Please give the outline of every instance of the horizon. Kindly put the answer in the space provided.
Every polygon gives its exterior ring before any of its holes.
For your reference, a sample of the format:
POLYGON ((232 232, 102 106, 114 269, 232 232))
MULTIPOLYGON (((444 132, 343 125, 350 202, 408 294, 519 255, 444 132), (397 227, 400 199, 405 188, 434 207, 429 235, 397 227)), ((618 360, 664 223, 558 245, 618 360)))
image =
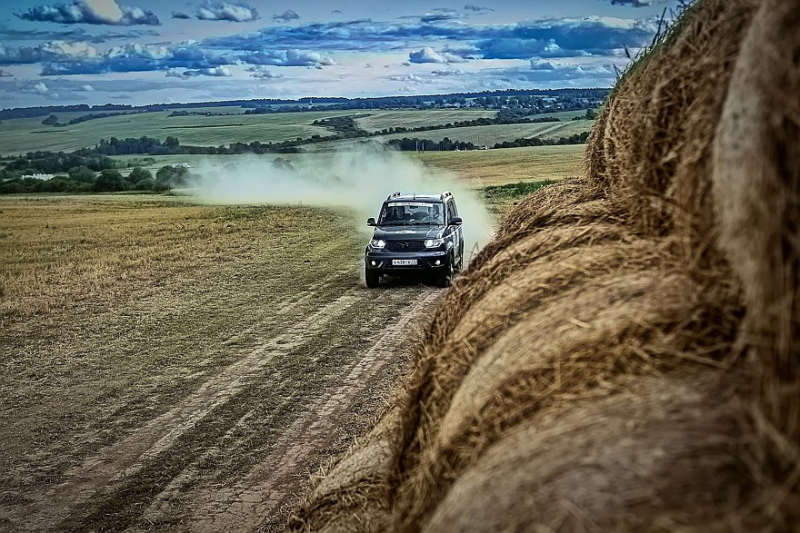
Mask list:
POLYGON ((517 5, 511 0, 492 0, 476 4, 450 0, 409 0, 403 3, 358 1, 340 5, 312 0, 285 3, 257 1, 187 2, 183 0, 24 0, 3 6, 0 27, 0 107, 5 109, 67 105, 146 105, 268 99, 295 100, 317 94, 314 98, 375 98, 470 93, 488 91, 611 87, 639 50, 651 43, 663 14, 677 9, 678 0, 579 0, 541 1, 533 5, 517 5))
POLYGON ((143 109, 151 107, 168 106, 178 107, 207 106, 211 104, 222 104, 249 103, 263 101, 273 101, 280 104, 299 103, 306 104, 305 100, 334 100, 347 101, 414 98, 435 98, 464 96, 469 97, 484 93, 499 96, 503 93, 518 93, 525 94, 537 92, 568 91, 611 91, 612 87, 599 87, 569 87, 550 89, 535 88, 527 89, 511 88, 488 91, 481 91, 442 93, 432 93, 413 95, 390 95, 350 97, 331 95, 304 96, 292 99, 285 99, 265 97, 257 97, 246 99, 223 99, 204 101, 195 101, 153 102, 145 104, 134 104, 122 102, 107 102, 91 104, 84 102, 69 104, 54 103, 37 106, 24 106, 12 108, 0 108, 0 112, 40 108, 76 108, 93 110, 110 107, 123 107, 127 109, 143 109))

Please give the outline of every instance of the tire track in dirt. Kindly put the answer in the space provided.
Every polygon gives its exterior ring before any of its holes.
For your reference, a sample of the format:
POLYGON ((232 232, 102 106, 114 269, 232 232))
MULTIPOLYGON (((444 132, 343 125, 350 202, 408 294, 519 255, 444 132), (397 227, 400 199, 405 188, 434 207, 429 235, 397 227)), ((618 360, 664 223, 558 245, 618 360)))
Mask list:
MULTIPOLYGON (((355 403, 383 367, 403 349, 402 344, 410 323, 434 303, 440 294, 438 290, 427 288, 400 318, 387 328, 361 359, 351 365, 340 385, 316 399, 275 442, 269 455, 257 465, 241 480, 229 487, 207 488, 182 495, 184 499, 194 502, 183 529, 198 532, 234 532, 255 530, 292 499, 296 491, 307 480, 309 466, 320 459, 321 452, 328 446, 344 412, 355 403)), ((190 484, 190 479, 184 479, 182 483, 175 483, 165 492, 182 490, 181 485, 190 484)), ((403 293, 387 294, 386 298, 396 300, 407 297, 403 293)))
MULTIPOLYGON (((67 481, 51 487, 39 494, 26 494, 26 499, 32 503, 5 514, 16 531, 39 531, 53 528, 71 512, 74 507, 89 499, 99 491, 108 491, 115 485, 134 475, 150 460, 169 447, 181 436, 214 409, 230 400, 258 370, 262 368, 277 354, 289 351, 293 346, 292 342, 300 335, 320 329, 345 308, 358 301, 355 290, 337 298, 281 334, 262 344, 203 384, 190 396, 167 412, 151 420, 122 440, 105 448, 65 474, 67 481)), ((313 304, 318 294, 352 269, 334 273, 290 302, 282 302, 279 314, 271 318, 279 320, 286 314, 313 304)), ((240 337, 259 326, 255 325, 231 337, 240 337)))
MULTIPOLYGON (((158 529, 184 530, 191 517, 191 498, 195 486, 209 487, 214 492, 248 474, 254 466, 274 452, 275 445, 292 425, 310 411, 309 407, 329 390, 337 388, 392 320, 399 320, 427 289, 412 286, 385 291, 352 289, 336 300, 349 302, 313 329, 307 325, 319 317, 317 313, 309 316, 301 333, 290 333, 297 341, 297 346, 273 354, 272 361, 261 373, 251 372, 253 378, 235 395, 214 409, 175 440, 174 444, 143 463, 140 470, 121 479, 112 490, 97 492, 84 504, 72 509, 70 515, 56 527, 61 531, 134 531, 158 529), (145 516, 146 510, 157 508, 163 504, 153 515, 145 516)), ((285 477, 287 495, 296 493, 306 480, 313 461, 285 477)), ((328 426, 329 434, 339 430, 334 423, 328 426)), ((252 516, 252 521, 271 517, 252 516)), ((389 387, 384 383, 381 393, 389 387)), ((351 441, 355 433, 347 435, 351 441)))

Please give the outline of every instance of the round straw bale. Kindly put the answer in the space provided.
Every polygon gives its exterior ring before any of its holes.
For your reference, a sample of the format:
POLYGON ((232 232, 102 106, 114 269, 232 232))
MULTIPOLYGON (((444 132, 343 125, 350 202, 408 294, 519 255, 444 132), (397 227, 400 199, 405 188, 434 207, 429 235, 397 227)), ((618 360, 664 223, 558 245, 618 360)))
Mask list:
MULTIPOLYGON (((766 468, 774 473, 776 485, 796 484, 800 471, 800 335, 800 155, 800 0, 766 0, 753 21, 743 44, 717 133, 714 157, 714 193, 721 226, 721 246, 741 281, 747 308, 743 341, 761 367, 759 393, 754 416, 768 446, 762 457, 766 468)), ((784 513, 792 503, 797 511, 799 503, 796 496, 784 505, 784 513)))
POLYGON ((588 153, 590 178, 607 185, 611 199, 622 203, 640 230, 659 235, 677 231, 691 243, 690 253, 702 253, 713 241, 714 222, 710 196, 710 154, 728 83, 743 33, 759 0, 706 0, 695 2, 674 26, 671 31, 633 66, 614 91, 606 107, 606 118, 597 125, 604 132, 595 134, 588 153), (602 140, 604 165, 590 163, 600 157, 596 153, 602 140))
POLYGON ((697 0, 661 41, 624 76, 601 113, 587 149, 587 178, 548 187, 523 200, 501 225, 498 234, 445 295, 424 336, 396 412, 320 483, 298 523, 311 530, 468 531, 800 531, 800 148, 800 0, 697 0))
POLYGON ((729 436, 739 428, 730 404, 732 389, 717 382, 716 373, 707 371, 691 375, 627 379, 618 384, 626 389, 616 394, 597 395, 554 406, 545 416, 527 420, 491 445, 478 461, 460 476, 423 529, 427 532, 549 531, 675 531, 692 525, 696 531, 731 530, 725 520, 740 496, 736 493, 743 474, 736 460, 736 444, 729 436))
POLYGON ((298 511, 289 524, 290 528, 297 531, 310 531, 330 533, 345 532, 380 532, 388 530, 389 504, 387 486, 393 468, 401 418, 398 409, 394 407, 388 410, 369 433, 355 443, 344 457, 329 471, 321 471, 312 483, 313 488, 303 500, 298 511))

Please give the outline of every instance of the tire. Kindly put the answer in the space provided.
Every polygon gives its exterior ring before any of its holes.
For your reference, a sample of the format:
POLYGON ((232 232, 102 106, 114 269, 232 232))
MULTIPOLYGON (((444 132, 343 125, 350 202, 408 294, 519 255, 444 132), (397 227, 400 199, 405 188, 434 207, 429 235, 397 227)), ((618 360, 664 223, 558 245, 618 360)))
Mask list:
POLYGON ((440 287, 445 288, 450 286, 455 274, 454 261, 451 257, 451 259, 440 274, 437 275, 435 279, 435 284, 440 287))
POLYGON ((380 274, 372 270, 365 268, 365 276, 366 286, 369 288, 375 288, 379 286, 380 274))

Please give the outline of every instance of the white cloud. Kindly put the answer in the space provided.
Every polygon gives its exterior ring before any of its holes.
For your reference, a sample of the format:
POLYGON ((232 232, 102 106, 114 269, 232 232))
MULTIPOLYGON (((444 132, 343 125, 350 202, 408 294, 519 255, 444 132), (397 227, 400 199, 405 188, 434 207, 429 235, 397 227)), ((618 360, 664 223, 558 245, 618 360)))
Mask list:
POLYGON ((238 57, 245 63, 259 65, 284 66, 303 66, 320 68, 323 66, 329 66, 337 64, 332 57, 316 52, 305 51, 294 49, 284 51, 270 50, 243 55, 238 57))
POLYGON ((24 93, 34 94, 41 95, 50 95, 51 92, 47 85, 43 82, 37 82, 29 80, 19 80, 15 85, 17 91, 24 93))
POLYGON ((186 79, 190 77, 207 76, 212 77, 231 77, 232 75, 229 69, 224 66, 216 66, 218 67, 187 70, 180 72, 176 69, 169 69, 166 73, 166 77, 175 77, 183 79, 186 79))
POLYGON ((125 44, 127 45, 113 47, 103 56, 107 59, 124 58, 162 59, 169 57, 171 53, 167 47, 155 45, 125 44))
POLYGON ((89 59, 96 58, 98 54, 96 49, 87 43, 82 42, 50 41, 39 46, 40 50, 45 53, 76 59, 89 59))
POLYGON ((460 56, 447 52, 437 52, 431 47, 425 47, 418 51, 412 52, 409 55, 409 62, 419 64, 430 63, 445 64, 452 63, 465 63, 467 60, 460 56))
POLYGON ((250 67, 245 70, 250 73, 252 78, 267 80, 265 79, 279 79, 284 77, 282 74, 276 73, 264 68, 260 67, 250 67))
POLYGON ((26 12, 15 15, 20 19, 39 22, 54 22, 64 24, 76 24, 80 23, 91 24, 120 25, 159 25, 160 21, 152 12, 136 7, 120 5, 114 0, 75 0, 70 4, 56 4, 52 6, 39 6, 30 9, 26 12))
POLYGON ((246 22, 258 20, 260 18, 256 9, 245 2, 241 2, 233 4, 223 2, 214 4, 207 3, 198 8, 196 12, 197 18, 201 20, 222 20, 234 22, 246 22))

